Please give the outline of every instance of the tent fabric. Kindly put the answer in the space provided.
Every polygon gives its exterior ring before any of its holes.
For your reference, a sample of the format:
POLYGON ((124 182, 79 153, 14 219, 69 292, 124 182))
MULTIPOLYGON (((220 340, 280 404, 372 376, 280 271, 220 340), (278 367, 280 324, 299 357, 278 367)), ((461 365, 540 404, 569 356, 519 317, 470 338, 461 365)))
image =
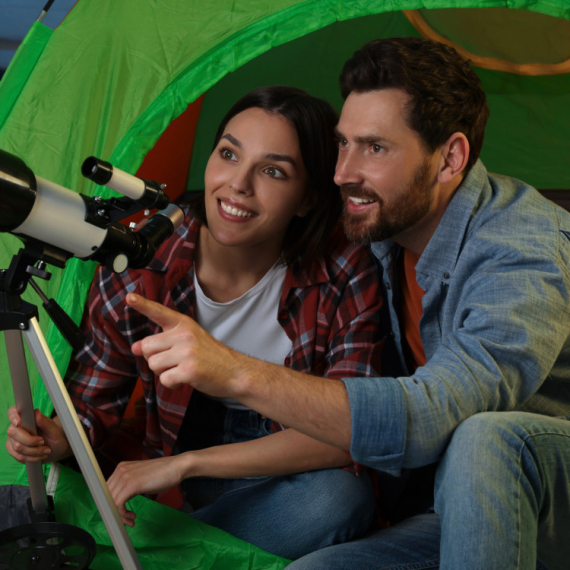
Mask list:
POLYGON ((423 9, 416 11, 435 31, 454 43, 463 47, 476 56, 496 58, 519 64, 532 63, 557 64, 566 61, 570 58, 570 21, 524 10, 512 10, 504 8, 492 8, 494 9, 428 10, 423 9))
MULTIPOLYGON (((127 529, 143 568, 155 570, 183 569, 188 570, 234 570, 238 569, 261 570, 281 570, 291 561, 270 554, 211 526, 199 522, 184 513, 159 504, 139 495, 130 501, 129 505, 137 514, 136 527, 127 529)), ((55 498, 55 510, 58 522, 76 526, 91 533, 97 545, 97 555, 90 565, 91 570, 122 570, 104 525, 82 476, 73 470, 62 466, 55 498)))
MULTIPOLYGON (((414 9, 503 7, 531 11, 570 20, 570 7, 565 0, 283 0, 278 3, 255 0, 220 0, 215 3, 191 0, 79 0, 64 22, 53 32, 41 24, 34 25, 0 83, 0 148, 21 157, 36 174, 80 193, 108 197, 114 192, 96 187, 79 175, 82 159, 93 154, 128 172, 135 172, 165 129, 187 106, 248 62, 295 39, 322 32, 341 22, 354 21, 359 46, 367 39, 357 32, 363 17, 414 9)), ((534 92, 545 94, 545 101, 531 112, 538 114, 537 123, 568 130, 568 98, 568 78, 537 78, 531 83, 522 84, 518 78, 482 69, 483 82, 497 113, 510 115, 516 123, 508 141, 501 137, 501 125, 491 127, 487 138, 498 138, 498 147, 491 147, 490 156, 501 155, 517 163, 530 143, 524 122, 517 121, 513 107, 528 113, 527 96, 534 92)), ((51 268, 52 280, 40 283, 48 297, 54 297, 78 323, 95 264, 74 259, 62 270, 51 268)), ((60 372, 65 372, 71 352, 57 330, 40 309, 40 322, 60 372)), ((7 456, 4 448, 6 417, 0 434, 0 484, 26 484, 25 470, 7 456)), ((0 342, 0 363, 3 381, 0 390, 4 411, 13 400, 4 345, 0 342)), ((13 236, 3 234, 0 238, 0 268, 6 268, 21 242, 13 236)), ((49 414, 53 409, 42 384, 34 371, 31 379, 36 407, 49 414)), ((550 166, 539 172, 549 188, 556 188, 562 179, 568 186, 568 166, 561 167, 562 178, 553 176, 550 166)), ((38 297, 27 291, 23 298, 38 305, 38 297)), ((309 50, 303 59, 310 62, 313 51, 309 50)), ((333 37, 329 46, 333 50, 337 40, 333 37)), ((161 506, 150 502, 149 510, 161 506)), ((390 26, 381 30, 388 36, 390 26)), ((233 90, 231 100, 240 96, 233 90)), ((327 65, 326 56, 319 64, 327 65)))
MULTIPOLYGON (((486 57, 474 54, 460 45, 439 33, 431 26, 427 22, 419 11, 406 11, 405 14, 414 27, 425 37, 454 47, 462 56, 471 61, 471 64, 483 68, 523 75, 552 75, 566 73, 570 72, 570 58, 566 58, 564 61, 553 63, 518 63, 495 57, 486 57)), ((570 26, 567 26, 566 32, 570 31, 570 26)))
MULTIPOLYGON (((482 152, 483 162, 489 170, 521 179, 541 189, 570 189, 570 162, 560 158, 570 155, 570 112, 570 74, 529 77, 474 67, 487 94, 491 111, 482 152)), ((249 90, 260 85, 284 83, 296 85, 318 96, 325 97, 340 111, 342 103, 338 87, 338 73, 347 57, 367 41, 378 37, 420 35, 402 12, 387 12, 335 23, 296 40, 276 47, 252 60, 223 78, 205 94, 196 137, 199 142, 194 149, 188 185, 188 190, 197 190, 203 187, 203 172, 210 153, 216 128, 226 111, 237 98, 249 90)), ((488 19, 493 15, 487 9, 481 9, 488 19)), ((533 17, 543 18, 535 13, 528 13, 533 17)), ((452 10, 453 15, 463 10, 452 10)))

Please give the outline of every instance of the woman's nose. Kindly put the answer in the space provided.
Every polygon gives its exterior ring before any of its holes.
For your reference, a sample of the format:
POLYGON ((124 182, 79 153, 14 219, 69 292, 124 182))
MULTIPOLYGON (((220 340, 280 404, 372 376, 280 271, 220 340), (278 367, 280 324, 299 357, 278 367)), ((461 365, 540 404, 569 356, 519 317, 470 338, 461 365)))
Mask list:
POLYGON ((240 169, 239 171, 235 172, 231 180, 229 185, 231 190, 239 194, 250 195, 253 191, 252 177, 248 170, 244 169, 240 169))

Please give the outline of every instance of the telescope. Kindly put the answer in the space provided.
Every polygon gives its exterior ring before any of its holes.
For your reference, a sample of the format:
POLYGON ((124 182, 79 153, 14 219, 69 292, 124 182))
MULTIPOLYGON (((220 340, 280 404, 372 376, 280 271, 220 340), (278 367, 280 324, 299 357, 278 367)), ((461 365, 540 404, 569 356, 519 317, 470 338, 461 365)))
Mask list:
MULTIPOLYGON (((39 295, 48 314, 75 350, 83 348, 85 341, 82 332, 54 300, 48 299, 32 277, 47 279, 52 276, 44 269, 47 262, 62 268, 69 258, 91 259, 120 274, 128 268, 141 268, 148 265, 161 245, 183 223, 184 215, 180 207, 170 203, 162 185, 132 176, 95 157, 89 157, 83 162, 82 175, 101 185, 106 185, 124 196, 105 200, 98 196, 89 198, 35 175, 20 157, 0 150, 0 231, 10 233, 20 238, 25 246, 14 256, 8 270, 0 269, 0 329, 4 334, 16 405, 22 418, 22 426, 33 435, 37 433, 23 341, 27 344, 81 470, 111 538, 123 567, 127 570, 142 570, 141 566, 90 445, 38 323, 38 308, 21 298, 28 282, 39 295), (159 210, 138 232, 118 222, 143 208, 159 210)), ((31 522, 0 532, 0 568, 87 568, 95 553, 95 543, 90 534, 77 527, 55 522, 52 497, 47 496, 41 463, 26 463, 31 497, 28 502, 31 522)))
POLYGON ((82 166, 82 173, 86 178, 121 193, 124 197, 105 200, 98 196, 90 198, 35 175, 22 159, 0 149, 0 232, 8 232, 20 238, 30 247, 43 249, 44 261, 62 267, 70 257, 96 261, 118 274, 129 268, 142 268, 149 264, 159 247, 183 222, 184 214, 178 206, 169 203, 169 199, 164 190, 165 186, 130 175, 95 157, 86 158, 82 166), (160 209, 138 232, 122 224, 120 220, 141 209, 160 209))

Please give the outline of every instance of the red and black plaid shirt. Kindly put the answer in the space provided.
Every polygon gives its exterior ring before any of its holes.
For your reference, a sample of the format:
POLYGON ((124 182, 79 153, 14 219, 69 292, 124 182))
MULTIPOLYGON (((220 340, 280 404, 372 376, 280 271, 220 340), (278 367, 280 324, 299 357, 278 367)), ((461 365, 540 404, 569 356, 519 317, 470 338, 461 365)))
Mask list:
MULTIPOLYGON (((90 291, 84 326, 88 336, 84 349, 78 353, 69 370, 67 387, 79 416, 94 448, 100 447, 119 426, 139 375, 144 389, 144 408, 139 408, 138 422, 143 448, 140 453, 131 448, 132 442, 127 439, 113 447, 123 460, 171 454, 192 392, 190 385, 172 389, 162 386, 143 358, 134 356, 130 348, 134 342, 159 331, 156 325, 126 305, 125 299, 127 292, 133 292, 194 318, 195 296, 193 281, 193 264, 199 229, 199 223, 187 216, 184 224, 161 249, 151 264, 143 270, 130 270, 118 275, 101 268, 97 272, 90 291)), ((326 253, 314 261, 309 270, 301 272, 290 266, 286 276, 277 319, 294 345, 283 365, 299 371, 333 378, 377 376, 380 359, 381 339, 379 312, 382 300, 378 290, 375 260, 369 250, 348 242, 340 226, 330 238, 326 253)))

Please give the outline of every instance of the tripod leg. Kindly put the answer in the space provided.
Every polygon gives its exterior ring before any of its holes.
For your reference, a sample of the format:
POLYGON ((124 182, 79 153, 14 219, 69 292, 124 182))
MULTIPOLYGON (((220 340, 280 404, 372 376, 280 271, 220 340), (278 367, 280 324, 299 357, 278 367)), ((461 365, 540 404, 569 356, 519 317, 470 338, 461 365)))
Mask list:
POLYGON ((39 326, 37 319, 34 317, 29 320, 29 328, 22 333, 31 352, 72 449, 92 495, 124 569, 142 569, 131 541, 126 531, 95 457, 84 430, 78 418, 73 405, 39 326))
MULTIPOLYGON (((21 332, 17 330, 5 330, 4 335, 17 410, 22 420, 22 427, 33 435, 37 434, 32 397, 21 332)), ((38 463, 26 463, 26 467, 29 483, 32 507, 36 515, 44 520, 48 518, 48 501, 46 493, 42 465, 38 463)))

